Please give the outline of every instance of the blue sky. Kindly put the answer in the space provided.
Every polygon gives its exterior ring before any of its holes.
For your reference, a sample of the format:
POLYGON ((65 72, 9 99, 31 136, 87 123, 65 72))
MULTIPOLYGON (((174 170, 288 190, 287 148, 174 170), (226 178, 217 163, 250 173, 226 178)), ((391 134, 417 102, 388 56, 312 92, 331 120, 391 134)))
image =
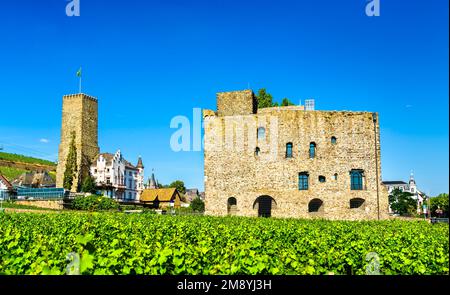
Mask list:
POLYGON ((381 16, 369 17, 365 15, 366 0, 278 1, 217 1, 176 0, 144 1, 80 0, 81 16, 68 18, 65 13, 66 0, 0 1, 0 142, 6 151, 21 153, 56 160, 60 131, 62 95, 77 92, 78 81, 74 73, 83 66, 83 91, 99 98, 99 143, 102 152, 112 152, 120 148, 128 160, 135 162, 141 154, 149 177, 152 167, 161 183, 168 183, 176 179, 183 179, 187 186, 203 189, 203 154, 199 152, 172 152, 169 143, 174 129, 170 129, 170 120, 177 115, 192 117, 192 108, 197 107, 215 109, 215 92, 245 89, 249 85, 255 92, 264 86, 277 99, 287 97, 296 102, 309 98, 315 98, 317 110, 334 110, 377 111, 380 115, 381 133, 382 175, 384 180, 408 180, 410 170, 414 170, 419 187, 431 195, 449 191, 448 36, 448 1, 438 0, 419 1, 380 0, 381 16))

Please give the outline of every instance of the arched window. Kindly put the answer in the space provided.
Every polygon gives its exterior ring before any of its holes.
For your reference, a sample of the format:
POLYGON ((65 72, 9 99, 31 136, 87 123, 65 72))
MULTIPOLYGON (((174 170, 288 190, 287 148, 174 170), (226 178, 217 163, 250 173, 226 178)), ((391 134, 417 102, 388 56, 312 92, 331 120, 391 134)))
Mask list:
POLYGON ((255 149, 255 156, 259 156, 260 150, 259 146, 258 148, 257 146, 255 149))
POLYGON ((331 138, 331 144, 334 144, 332 145, 336 144, 337 139, 335 138, 337 137, 333 136, 331 138))
POLYGON ((299 174, 299 190, 308 190, 308 186, 309 174, 306 172, 302 172, 300 173, 299 174))
POLYGON ((235 197, 229 197, 227 203, 227 211, 229 215, 235 215, 237 210, 237 201, 235 197))
POLYGON ((309 156, 311 159, 315 157, 316 153, 316 145, 313 141, 312 143, 311 141, 309 151, 309 156))
POLYGON ((265 139, 265 128, 263 127, 259 127, 257 130, 257 138, 258 140, 262 140, 265 139))
POLYGON ((292 158, 293 156, 292 149, 293 151, 293 144, 290 142, 286 144, 286 158, 292 158))
POLYGON ((336 182, 338 178, 338 174, 336 172, 333 177, 336 182))
POLYGON ((350 171, 351 183, 351 190, 362 190, 363 188, 363 170, 358 169, 354 169, 350 171))
POLYGON ((323 201, 321 200, 316 198, 316 199, 311 200, 308 205, 308 212, 322 212, 323 210, 323 201))
POLYGON ((362 208, 364 206, 365 202, 365 200, 361 198, 354 198, 350 200, 350 209, 362 208))
POLYGON ((321 182, 322 183, 326 182, 326 180, 325 176, 320 175, 318 179, 320 183, 321 182))

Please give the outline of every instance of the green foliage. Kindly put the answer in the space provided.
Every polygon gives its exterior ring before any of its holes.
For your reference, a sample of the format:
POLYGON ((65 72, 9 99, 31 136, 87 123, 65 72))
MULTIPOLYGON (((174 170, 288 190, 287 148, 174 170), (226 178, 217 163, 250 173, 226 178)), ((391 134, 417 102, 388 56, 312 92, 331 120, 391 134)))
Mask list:
POLYGON ((110 210, 116 210, 119 208, 119 204, 114 200, 110 198, 94 195, 89 196, 81 197, 76 197, 72 202, 72 209, 77 210, 95 211, 110 210))
POLYGON ((55 166, 57 165, 53 162, 46 160, 36 158, 17 154, 6 153, 4 152, 0 152, 0 160, 6 160, 10 161, 26 163, 35 164, 41 164, 46 165, 55 166))
POLYGON ((72 132, 72 137, 68 153, 66 160, 66 164, 65 169, 63 181, 63 187, 68 190, 72 190, 71 189, 73 185, 73 180, 76 175, 78 169, 77 166, 77 153, 75 143, 75 132, 72 132))
POLYGON ((177 216, 107 213, 62 213, 57 214, 0 214, 0 273, 17 275, 28 274, 64 274, 72 259, 66 260, 67 254, 78 255, 80 259, 79 273, 84 274, 136 274, 140 275, 177 274, 187 275, 226 274, 327 274, 331 271, 335 274, 365 274, 369 262, 365 259, 370 252, 378 253, 380 274, 449 274, 449 224, 432 224, 422 221, 338 221, 227 217, 195 216, 177 216))
POLYGON ((26 172, 27 172, 27 170, 15 168, 14 167, 0 166, 0 174, 7 178, 10 181, 12 181, 17 178, 22 174, 26 172))
POLYGON ((177 180, 173 182, 167 187, 174 188, 176 188, 180 194, 184 194, 186 191, 186 189, 183 181, 179 180, 177 180))
POLYGON ((267 93, 265 88, 260 88, 262 89, 259 89, 258 93, 256 96, 258 103, 258 108, 263 108, 272 107, 273 105, 273 101, 272 103, 273 98, 271 94, 267 93))
POLYGON ((196 199, 193 199, 190 205, 190 206, 194 212, 204 212, 205 206, 204 202, 198 197, 194 198, 196 199))
POLYGON ((397 188, 392 191, 391 195, 389 195, 389 203, 391 208, 394 212, 399 214, 401 215, 405 215, 407 214, 412 215, 416 212, 417 208, 417 201, 412 198, 412 194, 408 192, 404 192, 397 188))
POLYGON ((440 216, 448 216, 449 210, 449 195, 446 193, 442 193, 435 197, 430 198, 431 208, 431 212, 433 215, 434 216, 439 216, 436 214, 436 210, 438 209, 438 206, 443 212, 444 213, 440 216))
POLYGON ((82 192, 95 194, 96 192, 96 186, 95 179, 90 175, 88 175, 83 181, 81 189, 82 192))
POLYGON ((277 102, 273 102, 273 98, 271 94, 267 92, 265 88, 261 88, 256 95, 256 96, 258 103, 258 108, 263 108, 279 106, 285 106, 296 105, 287 98, 283 98, 281 104, 277 102))
POLYGON ((283 98, 281 104, 281 106, 285 106, 296 105, 292 102, 287 98, 283 98))

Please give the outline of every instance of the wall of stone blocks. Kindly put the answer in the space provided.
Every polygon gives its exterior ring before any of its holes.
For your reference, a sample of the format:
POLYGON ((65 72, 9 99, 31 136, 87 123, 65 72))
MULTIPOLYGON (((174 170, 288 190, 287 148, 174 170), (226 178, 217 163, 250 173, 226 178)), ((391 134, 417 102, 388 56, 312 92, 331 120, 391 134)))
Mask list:
POLYGON ((96 98, 83 94, 77 94, 73 95, 67 95, 63 97, 62 123, 61 130, 61 138, 59 148, 58 162, 56 184, 57 187, 63 187, 63 179, 65 168, 66 160, 72 137, 71 135, 74 131, 76 136, 75 143, 77 151, 77 160, 78 172, 77 176, 74 180, 74 185, 71 190, 76 192, 76 185, 79 176, 80 182, 84 176, 88 175, 90 161, 99 153, 98 142, 98 103, 96 98))
POLYGON ((215 215, 228 215, 227 199, 234 196, 237 200, 237 215, 250 216, 258 216, 258 210, 255 201, 259 196, 266 195, 271 196, 277 204, 272 210, 272 217, 283 217, 343 219, 371 219, 386 218, 388 210, 388 193, 381 184, 381 170, 378 115, 374 124, 374 114, 369 112, 305 111, 295 107, 275 107, 262 109, 253 115, 235 115, 225 116, 206 110, 204 114, 205 128, 205 151, 204 155, 205 173, 206 214, 215 215), (364 169, 364 189, 359 191, 350 190, 350 173, 351 169, 364 169), (304 191, 298 190, 298 173, 304 171, 309 172, 309 189, 304 191), (314 213, 308 213, 308 203, 315 198, 323 201, 323 211, 314 213), (361 198, 366 201, 361 208, 350 209, 351 198, 361 198), (316 158, 309 159, 309 142, 316 142, 316 158), (293 158, 285 158, 286 143, 293 143, 293 158), (265 139, 256 139, 257 127, 265 127, 265 139), (326 176, 326 183, 319 182, 318 176, 326 176), (331 136, 337 137, 336 145, 331 143, 331 136), (255 155, 255 147, 260 147, 260 155, 255 155), (337 173, 337 181, 332 177, 337 173))

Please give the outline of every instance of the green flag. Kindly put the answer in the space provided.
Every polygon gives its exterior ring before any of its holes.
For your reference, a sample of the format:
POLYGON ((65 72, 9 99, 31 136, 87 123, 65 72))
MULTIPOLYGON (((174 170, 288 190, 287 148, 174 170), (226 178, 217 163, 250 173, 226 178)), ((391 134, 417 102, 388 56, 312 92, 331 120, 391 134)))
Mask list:
POLYGON ((77 74, 76 72, 77 77, 81 77, 82 70, 81 67, 80 68, 77 72, 77 74))

